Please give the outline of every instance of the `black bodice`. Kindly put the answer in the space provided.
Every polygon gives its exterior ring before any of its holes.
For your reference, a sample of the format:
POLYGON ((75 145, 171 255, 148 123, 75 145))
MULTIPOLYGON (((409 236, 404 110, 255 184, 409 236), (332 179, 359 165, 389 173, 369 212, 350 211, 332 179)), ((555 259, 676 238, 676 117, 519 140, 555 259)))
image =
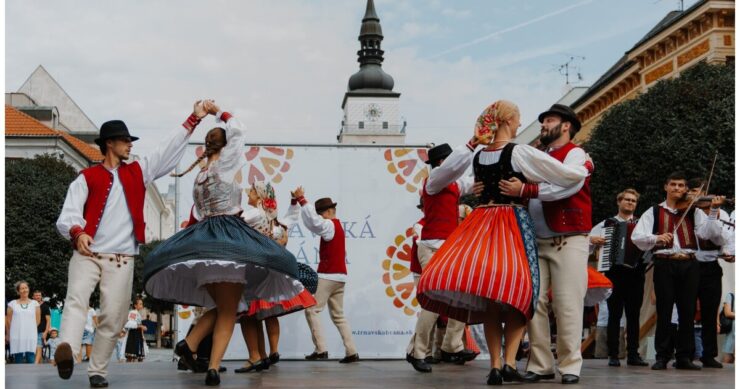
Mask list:
POLYGON ((478 201, 482 205, 492 202, 498 204, 523 204, 522 198, 516 197, 512 197, 501 195, 498 184, 501 179, 506 180, 515 177, 526 184, 527 180, 522 173, 514 172, 511 163, 511 159, 513 150, 516 145, 515 143, 509 143, 504 148, 498 162, 491 165, 483 165, 479 163, 480 154, 483 150, 479 151, 474 157, 473 166, 475 178, 475 182, 483 182, 484 189, 478 201))

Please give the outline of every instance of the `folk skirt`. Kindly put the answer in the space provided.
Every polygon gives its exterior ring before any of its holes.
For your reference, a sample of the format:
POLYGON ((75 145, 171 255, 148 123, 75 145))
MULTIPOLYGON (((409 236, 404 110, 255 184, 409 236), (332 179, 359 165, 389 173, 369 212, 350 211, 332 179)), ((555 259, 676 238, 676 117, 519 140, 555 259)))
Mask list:
POLYGON ((261 299, 271 302, 290 300, 305 289, 298 279, 298 268, 296 258, 281 245, 253 229, 236 215, 209 217, 179 232, 155 248, 145 259, 144 270, 144 282, 146 293, 155 298, 176 303, 210 308, 216 306, 206 288, 207 284, 223 282, 244 284, 242 299, 246 301, 261 299))
POLYGON ((424 309, 470 324, 482 323, 491 304, 498 304, 522 313, 526 318, 531 318, 534 313, 539 290, 539 272, 537 256, 537 244, 533 222, 525 207, 498 205, 476 208, 453 232, 434 255, 425 269, 419 281, 417 299, 424 309))

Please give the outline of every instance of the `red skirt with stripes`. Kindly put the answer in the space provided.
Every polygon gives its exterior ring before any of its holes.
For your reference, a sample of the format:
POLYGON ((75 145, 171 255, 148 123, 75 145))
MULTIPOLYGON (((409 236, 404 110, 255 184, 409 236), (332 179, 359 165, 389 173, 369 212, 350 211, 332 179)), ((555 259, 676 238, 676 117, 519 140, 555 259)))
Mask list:
POLYGON ((434 255, 424 270, 418 285, 417 298, 423 308, 470 324, 481 323, 490 304, 495 303, 516 309, 528 318, 532 318, 539 280, 535 249, 530 248, 534 243, 531 219, 525 209, 508 206, 478 207, 457 228, 434 255), (526 246, 523 228, 528 234, 526 246))
POLYGON ((245 316, 254 318, 258 320, 263 320, 272 317, 277 317, 302 310, 315 305, 316 301, 313 296, 308 290, 305 289, 294 297, 288 300, 284 300, 276 302, 270 302, 263 300, 253 300, 249 302, 247 312, 242 312, 245 316))

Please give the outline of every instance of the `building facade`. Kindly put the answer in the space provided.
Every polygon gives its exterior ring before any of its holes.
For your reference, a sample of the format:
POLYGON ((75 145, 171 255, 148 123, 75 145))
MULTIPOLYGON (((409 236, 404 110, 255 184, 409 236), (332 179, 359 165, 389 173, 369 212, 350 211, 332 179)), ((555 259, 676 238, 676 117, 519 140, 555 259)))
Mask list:
POLYGON ((646 91, 659 80, 677 77, 685 70, 700 61, 705 61, 711 64, 734 64, 735 56, 735 0, 701 0, 684 11, 672 11, 628 51, 577 100, 570 105, 579 116, 583 125, 575 140, 578 144, 587 140, 603 114, 611 107, 646 91))

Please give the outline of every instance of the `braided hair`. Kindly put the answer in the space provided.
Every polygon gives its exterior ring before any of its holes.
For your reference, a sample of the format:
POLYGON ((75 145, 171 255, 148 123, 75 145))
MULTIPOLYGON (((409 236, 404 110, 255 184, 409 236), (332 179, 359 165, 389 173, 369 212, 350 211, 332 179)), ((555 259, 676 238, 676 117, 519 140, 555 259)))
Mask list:
POLYGON ((169 175, 172 177, 182 177, 188 173, 203 160, 219 152, 227 143, 224 129, 219 127, 215 127, 208 132, 206 136, 205 147, 205 151, 183 172, 179 174, 173 173, 169 175))

